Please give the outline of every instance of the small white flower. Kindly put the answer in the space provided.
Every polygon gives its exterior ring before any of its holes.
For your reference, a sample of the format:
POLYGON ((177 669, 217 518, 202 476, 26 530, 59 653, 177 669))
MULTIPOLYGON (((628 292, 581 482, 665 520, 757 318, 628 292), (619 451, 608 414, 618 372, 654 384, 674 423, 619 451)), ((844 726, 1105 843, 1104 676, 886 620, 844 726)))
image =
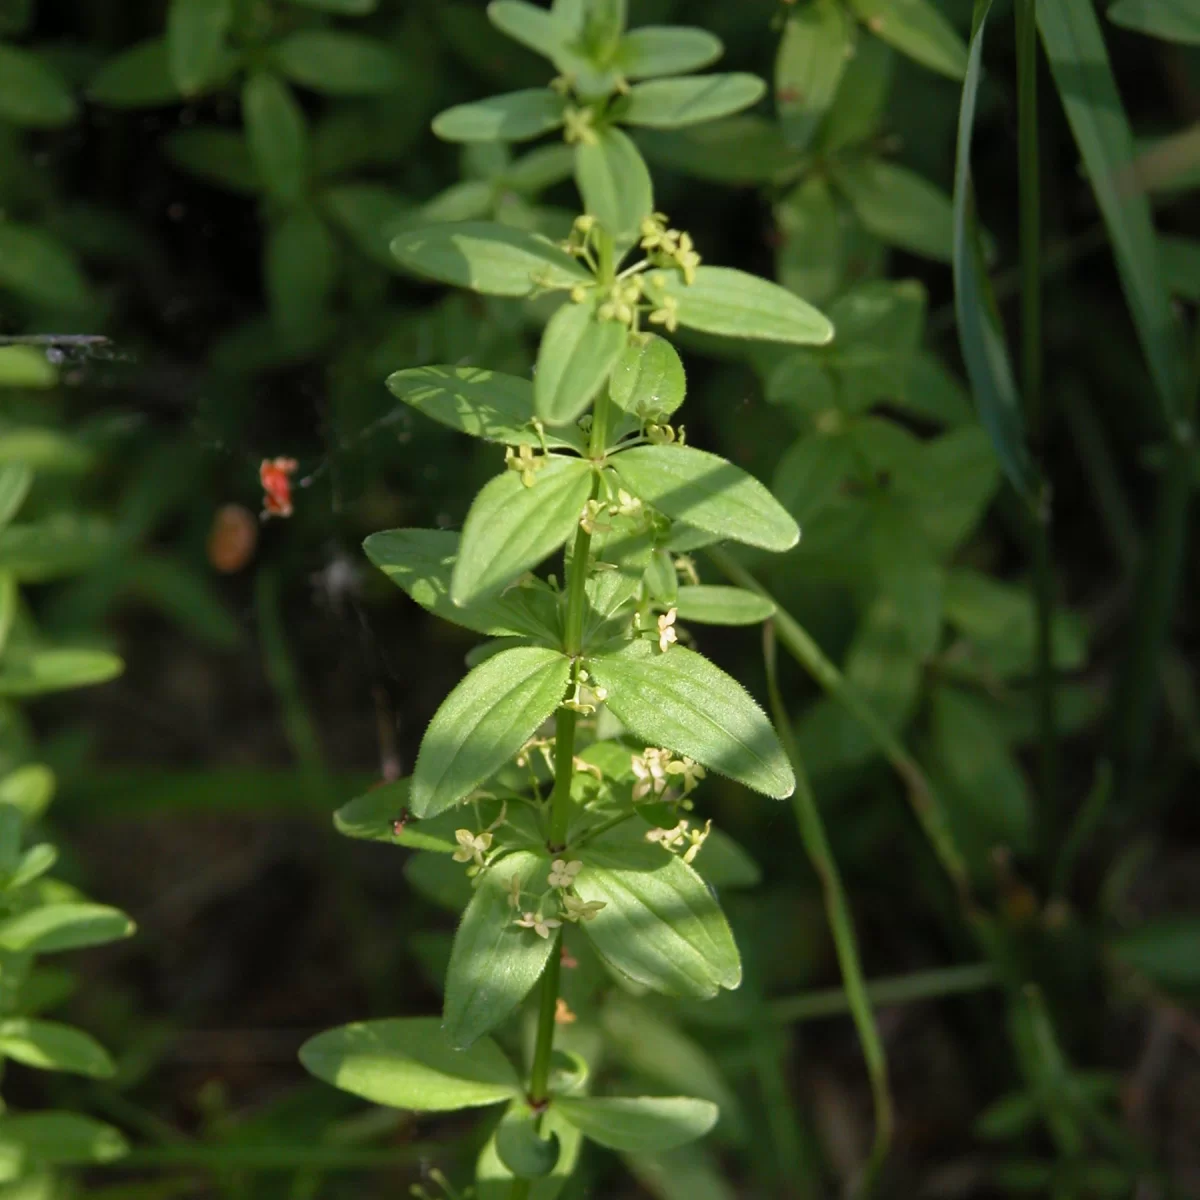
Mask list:
POLYGON ((556 859, 552 862, 549 877, 549 883, 551 887, 566 888, 573 886, 576 877, 583 868, 583 863, 577 860, 569 861, 561 859, 556 859))
POLYGON ((661 652, 666 653, 670 645, 677 642, 677 635, 674 625, 677 614, 676 608, 671 608, 666 613, 659 616, 657 621, 659 646, 661 652))
POLYGON ((681 776, 685 794, 693 790, 706 775, 705 768, 690 758, 685 756, 679 760, 673 761, 667 764, 666 771, 668 775, 681 776))
POLYGON ((665 765, 669 758, 669 752, 647 747, 642 756, 632 756, 631 767, 637 781, 634 786, 632 799, 636 802, 652 792, 658 796, 666 787, 665 765))
POLYGON ((560 927, 562 922, 555 918, 543 917, 532 912, 525 912, 520 918, 516 919, 514 923, 521 927, 531 929, 540 937, 544 939, 549 937, 551 930, 560 927))
POLYGON ((480 867, 484 866, 484 855, 490 847, 493 839, 491 833, 486 831, 477 835, 466 829, 458 829, 455 834, 458 845, 452 856, 455 862, 464 863, 473 861, 480 867))

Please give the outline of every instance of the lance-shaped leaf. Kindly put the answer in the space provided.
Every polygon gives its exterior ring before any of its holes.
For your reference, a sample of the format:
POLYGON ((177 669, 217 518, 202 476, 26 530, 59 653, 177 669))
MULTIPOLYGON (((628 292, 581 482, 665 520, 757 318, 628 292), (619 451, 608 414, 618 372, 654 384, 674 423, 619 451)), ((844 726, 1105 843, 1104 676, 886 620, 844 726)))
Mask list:
POLYGON ((610 397, 620 408, 644 421, 663 423, 679 408, 685 398, 686 378, 682 361, 671 343, 652 333, 644 338, 630 339, 613 371, 610 382, 610 397))
POLYGON ((516 647, 492 656, 469 673, 444 701, 425 732, 414 770, 410 795, 412 811, 420 818, 433 816, 464 798, 515 756, 527 740, 554 711, 564 694, 571 664, 560 652, 541 647, 516 647))
POLYGON ((786 22, 775 64, 775 99, 783 135, 795 150, 807 149, 833 99, 854 47, 854 24, 839 0, 816 0, 793 12, 786 22))
POLYGON ((914 61, 955 80, 962 79, 966 68, 967 52, 963 40, 930 0, 850 0, 852 9, 874 34, 914 61))
POLYGON ((627 32, 619 43, 616 62, 627 80, 685 74, 706 67, 722 55, 724 49, 720 39, 705 29, 680 26, 646 26, 627 32))
POLYGON ((269 192, 288 205, 299 200, 307 184, 309 168, 308 135, 303 113, 287 85, 275 75, 259 70, 247 80, 242 92, 242 109, 247 141, 258 178, 269 192))
POLYGON ((961 349, 980 418, 1003 469, 1016 490, 1026 498, 1032 495, 1036 484, 1034 467, 1025 440, 1023 412, 990 283, 986 271, 975 212, 970 169, 970 151, 981 72, 982 51, 987 12, 984 8, 972 37, 961 100, 957 138, 953 207, 953 260, 955 304, 961 349))
POLYGON ((539 348, 534 383, 535 406, 539 417, 549 425, 562 426, 577 419, 607 381, 627 341, 628 329, 617 320, 600 320, 593 302, 576 303, 568 302, 558 309, 547 324, 539 348))
POLYGON ((493 637, 529 636, 543 639, 556 633, 558 626, 557 602, 547 588, 537 586, 514 588, 503 595, 477 600, 463 607, 450 601, 450 582, 459 547, 459 536, 449 530, 389 530, 370 535, 364 542, 364 550, 371 561, 423 608, 448 621, 493 637))
POLYGON ((202 90, 221 74, 225 37, 233 17, 232 0, 171 0, 167 13, 166 36, 169 69, 176 85, 185 96, 190 96, 202 90))
POLYGON ((63 951, 101 944, 129 936, 135 931, 134 923, 126 914, 112 907, 90 903, 63 902, 49 904, 0 920, 0 949, 37 954, 63 951))
POLYGON ((123 661, 108 651, 62 648, 7 653, 0 665, 0 696, 30 696, 105 683, 122 674, 123 661))
POLYGON ((6 220, 0 227, 0 288, 10 289, 37 304, 56 309, 74 309, 83 307, 91 302, 92 294, 87 281, 70 249, 56 237, 37 227, 6 220))
POLYGON ((439 365, 395 371, 385 382, 393 394, 427 416, 451 428, 487 441, 516 446, 523 442, 539 446, 543 436, 548 447, 583 450, 587 442, 576 428, 539 432, 534 425, 534 387, 529 380, 480 367, 439 365))
POLYGON ((350 801, 334 813, 334 825, 338 832, 350 838, 377 841, 440 853, 451 853, 458 848, 454 830, 462 824, 460 814, 450 811, 426 820, 415 820, 408 811, 411 779, 399 779, 377 786, 350 801))
POLYGON ((794 520, 762 483, 721 457, 683 445, 641 445, 613 456, 612 466, 627 489, 665 514, 708 532, 776 552, 789 550, 799 540, 799 530, 794 520))
POLYGON ((553 61, 565 51, 573 37, 571 26, 556 13, 522 0, 494 0, 488 5, 487 15, 492 24, 511 38, 537 53, 553 61))
MULTIPOLYGON (((559 1144, 558 1161, 548 1176, 530 1181, 528 1200, 555 1200, 575 1170, 583 1138, 579 1130, 568 1122, 551 1106, 543 1116, 541 1131, 547 1137, 557 1137, 559 1144)), ((501 1160, 494 1137, 488 1140, 481 1153, 476 1166, 475 1193, 477 1200, 510 1200, 514 1176, 501 1160)))
MULTIPOLYGON (((525 909, 534 910, 547 887, 548 859, 528 851, 515 851, 490 867, 476 888, 455 936, 445 986, 444 1025, 448 1037, 456 1045, 467 1046, 508 1017, 534 987, 557 943, 553 936, 542 937, 534 930, 515 923, 525 909), (519 911, 510 904, 514 876, 519 876, 524 908, 519 911)), ((552 910, 540 914, 557 919, 552 910)))
POLYGON ((592 464, 577 458, 552 457, 534 470, 532 486, 525 486, 519 471, 507 471, 490 481, 476 497, 466 517, 451 581, 451 597, 455 604, 468 605, 482 596, 498 591, 560 547, 575 530, 593 484, 592 464))
POLYGON ((556 1097, 553 1102, 554 1109, 582 1132, 585 1137, 608 1148, 628 1153, 652 1153, 666 1151, 703 1137, 715 1124, 719 1115, 718 1107, 710 1101, 684 1097, 595 1098, 591 1097, 556 1097))
POLYGON ((819 310, 785 289, 769 281, 732 268, 699 266, 690 285, 676 272, 650 273, 651 291, 661 282, 660 292, 676 301, 678 324, 704 332, 735 338, 771 341, 804 345, 821 345, 833 340, 833 325, 819 310))
POLYGON ((55 128, 69 123, 76 116, 77 106, 66 81, 36 54, 23 48, 0 43, 0 117, 17 125, 29 128, 55 128))
POLYGON ((478 1041, 467 1051, 454 1046, 437 1018, 410 1018, 360 1022, 329 1030, 306 1041, 299 1051, 300 1061, 310 1073, 342 1090, 381 1105, 420 1111, 450 1111, 504 1102, 521 1094, 521 1083, 511 1063, 491 1038, 478 1041))
POLYGON ((597 683, 608 690, 607 706, 644 744, 665 746, 773 798, 785 798, 793 792, 795 781, 790 764, 766 715, 740 684, 702 656, 677 645, 662 654, 651 641, 638 640, 616 651, 588 657, 588 669, 597 683))
POLYGON ((376 95, 391 92, 404 84, 405 64, 385 42, 342 30, 308 29, 294 31, 273 44, 270 49, 271 59, 283 75, 295 83, 329 95, 340 96, 376 95))
POLYGON ((641 222, 652 213, 654 206, 652 182, 649 171, 636 145, 618 128, 611 126, 598 131, 593 142, 580 143, 575 150, 575 178, 586 209, 614 239, 618 259, 638 239, 641 222))
POLYGON ((124 1136, 112 1126, 78 1114, 62 1111, 44 1111, 35 1113, 7 1114, 0 1117, 0 1151, 12 1148, 37 1163, 55 1166, 82 1166, 94 1163, 109 1163, 124 1156, 129 1148, 124 1136))
POLYGON ((1118 0, 1107 11, 1108 19, 1117 25, 1169 41, 1200 45, 1200 10, 1192 0, 1118 0))
POLYGON ((741 982, 741 962, 729 926, 711 891, 694 869, 674 855, 644 840, 634 828, 580 846, 579 857, 586 863, 575 883, 581 899, 605 904, 582 926, 598 951, 619 972, 638 983, 668 995, 710 999, 720 988, 735 989, 741 982))
POLYGON ((953 215, 951 199, 920 176, 904 167, 872 157, 861 157, 840 161, 832 173, 865 228, 887 243, 939 261, 950 261, 952 254, 953 215))
POLYGON ((566 104, 563 98, 545 87, 517 91, 451 107, 438 114, 433 123, 433 132, 445 141, 465 143, 482 142, 517 142, 537 137, 563 125, 566 104))
POLYGON ((1200 989, 1200 921, 1193 915, 1163 917, 1118 934, 1108 942, 1108 948, 1122 964, 1144 975, 1165 988, 1187 993, 1200 989))
POLYGON ((591 280, 586 270, 550 240, 493 222, 462 222, 431 226, 402 232, 392 242, 392 254, 408 269, 449 284, 488 294, 517 297, 527 296, 542 286, 566 288, 591 280))
POLYGON ((166 40, 157 38, 136 43, 105 62, 89 82, 88 95, 95 102, 117 108, 155 107, 170 104, 179 99, 179 91, 170 73, 166 40))
POLYGON ((625 102, 617 111, 617 117, 622 123, 658 129, 674 129, 709 121, 736 113, 757 103, 765 93, 766 85, 758 76, 742 73, 729 73, 656 80, 633 85, 625 102))
POLYGON ((678 588, 675 604, 681 620, 714 625, 750 625, 760 623, 774 615, 775 605, 773 601, 754 592, 735 587, 704 585, 685 585, 678 588))
POLYGON ((0 1054, 31 1067, 47 1070, 65 1071, 96 1078, 108 1078, 115 1074, 115 1065, 105 1049, 89 1034, 57 1022, 19 1018, 12 1018, 0 1022, 0 1054))

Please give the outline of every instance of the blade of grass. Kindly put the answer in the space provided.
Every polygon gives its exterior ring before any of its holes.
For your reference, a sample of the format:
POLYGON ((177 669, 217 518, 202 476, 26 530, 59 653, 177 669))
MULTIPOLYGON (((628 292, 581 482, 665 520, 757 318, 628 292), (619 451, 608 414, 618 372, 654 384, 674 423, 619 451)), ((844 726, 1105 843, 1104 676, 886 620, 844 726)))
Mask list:
MULTIPOLYGON (((969 993, 1000 986, 1001 981, 993 966, 987 962, 911 973, 901 976, 880 978, 866 984, 866 998, 873 1009, 969 993)), ((846 988, 830 988, 779 999, 772 1003, 770 1011, 775 1020, 783 1023, 800 1022, 843 1015, 850 1012, 850 999, 846 988)))
POLYGON ((816 800, 795 743, 790 718, 778 687, 775 626, 770 620, 764 624, 764 653, 769 701, 777 732, 794 769, 796 784, 791 800, 802 845, 820 881, 828 920, 850 1010, 862 1048, 872 1094, 875 1128, 872 1149, 858 1189, 863 1197, 873 1192, 890 1149, 893 1125, 893 1109, 889 1086, 886 1056, 866 990, 852 917, 838 868, 830 848, 816 800))
POLYGON ((904 782, 910 804, 939 862, 955 888, 961 903, 971 909, 971 888, 966 863, 955 842, 938 797, 921 767, 863 697, 859 695, 811 637, 746 568, 719 546, 706 548, 710 560, 732 582, 772 600, 777 610, 773 619, 779 639, 792 656, 830 696, 843 705, 863 726, 882 754, 904 782))

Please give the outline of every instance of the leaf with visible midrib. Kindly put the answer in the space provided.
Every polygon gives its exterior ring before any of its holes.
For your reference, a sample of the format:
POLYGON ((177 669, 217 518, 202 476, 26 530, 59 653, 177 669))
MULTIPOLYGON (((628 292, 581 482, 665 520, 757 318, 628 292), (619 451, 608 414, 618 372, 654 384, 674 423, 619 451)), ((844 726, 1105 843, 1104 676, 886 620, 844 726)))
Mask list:
POLYGON ((612 1149, 628 1153, 657 1153, 680 1146, 704 1136, 715 1124, 719 1115, 718 1107, 709 1101, 685 1097, 645 1097, 627 1098, 555 1097, 553 1108, 591 1140, 612 1149))
POLYGON ((71 1072, 95 1078, 108 1078, 115 1074, 116 1068, 111 1058, 102 1046, 88 1034, 59 1022, 14 1018, 0 1022, 0 1054, 35 1068, 71 1072))
POLYGON ((112 907, 90 903, 63 902, 49 904, 0 920, 0 949, 18 952, 49 953, 101 944, 131 935, 135 928, 133 921, 124 913, 112 907))
POLYGON ((508 1017, 535 985, 557 943, 554 937, 541 938, 534 930, 516 925, 518 914, 509 903, 512 876, 520 875, 525 907, 532 910, 546 886, 549 860, 529 851, 518 851, 506 856, 489 869, 478 885, 456 933, 446 978, 444 1020, 447 1035, 455 1045, 468 1046, 508 1017))
POLYGON ((611 126, 597 132, 594 142, 579 144, 575 150, 575 177, 585 208, 614 239, 616 256, 620 256, 638 239, 641 222, 652 213, 654 206, 652 180, 648 169, 637 147, 620 129, 611 126))
POLYGON ((669 516, 709 532, 777 552, 790 549, 800 539, 798 525, 761 482, 722 458, 687 446, 672 445, 635 447, 612 456, 613 469, 631 492, 669 516))
POLYGON ((617 119, 624 123, 660 129, 673 129, 713 120, 736 113, 757 103, 765 93, 766 85, 758 76, 742 73, 677 77, 632 85, 624 107, 617 109, 617 119))
POLYGON ((490 481, 477 495, 465 520, 451 582, 451 599, 457 604, 468 604, 487 594, 499 590, 554 552, 575 532, 584 505, 592 490, 593 472, 590 462, 575 458, 552 457, 536 469, 532 486, 526 487, 517 471, 508 471, 490 481))
POLYGON ((448 696, 433 718, 423 738, 412 777, 410 807, 417 818, 431 817, 461 800, 514 757, 528 739, 556 709, 565 691, 571 663, 562 653, 543 647, 518 647, 496 654, 471 671, 448 696))
POLYGON ((667 747, 773 798, 787 798, 796 785, 790 764, 766 715, 741 685, 702 656, 681 646, 672 646, 664 655, 650 641, 638 640, 617 651, 588 657, 588 669, 596 683, 608 690, 607 706, 637 736, 647 743, 667 747))
POLYGON ((607 381, 627 341, 627 328, 616 320, 599 320, 593 304, 567 302, 557 310, 547 325, 539 347, 534 388, 537 415, 550 426, 563 426, 577 419, 607 381))
POLYGON ((454 106, 438 114, 432 125, 434 133, 443 140, 453 142, 515 142, 537 137, 562 125, 565 104, 562 98, 544 88, 535 88, 508 93, 454 106))
POLYGON ((492 1039, 479 1041, 467 1051, 454 1047, 436 1017, 360 1022, 329 1030, 306 1041, 298 1053, 303 1066, 313 1075, 349 1093, 382 1105, 424 1111, 450 1111, 499 1103, 520 1095, 521 1085, 513 1066, 492 1039))

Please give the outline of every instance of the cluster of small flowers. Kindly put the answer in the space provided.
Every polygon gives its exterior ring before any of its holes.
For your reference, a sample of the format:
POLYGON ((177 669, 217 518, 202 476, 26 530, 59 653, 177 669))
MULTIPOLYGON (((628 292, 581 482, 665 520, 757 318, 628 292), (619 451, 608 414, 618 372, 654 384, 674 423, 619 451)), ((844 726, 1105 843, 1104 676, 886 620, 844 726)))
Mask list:
POLYGON ((682 272, 686 285, 694 283, 696 271, 702 260, 687 232, 667 227, 667 218, 665 214, 656 212, 641 222, 640 230, 641 236, 640 247, 647 251, 654 265, 667 267, 674 266, 682 272))
POLYGON ((696 788, 706 775, 705 768, 687 756, 675 758, 671 751, 664 748, 647 747, 640 756, 632 756, 631 765, 636 781, 632 796, 635 803, 650 795, 660 799, 670 783, 677 781, 681 784, 685 796, 696 788))
POLYGON ((562 701, 562 706, 585 716, 593 715, 598 704, 607 700, 607 690, 601 686, 591 685, 589 673, 581 667, 577 671, 572 697, 562 701))
POLYGON ((571 922, 590 921, 606 906, 604 901, 587 901, 580 898, 573 891, 576 880, 584 865, 580 860, 554 859, 551 865, 548 881, 551 888, 557 890, 561 907, 557 916, 543 915, 544 895, 534 910, 522 910, 522 885, 519 873, 514 873, 509 882, 509 905, 519 914, 512 922, 522 928, 532 929, 539 937, 548 938, 553 930, 562 926, 564 920, 571 922))
POLYGON ((581 513, 580 525, 589 536, 599 531, 605 532, 612 528, 607 522, 601 519, 602 515, 610 517, 622 516, 631 517, 639 515, 643 511, 642 500, 632 496, 624 489, 619 489, 616 500, 603 501, 594 498, 587 501, 581 513))
POLYGON ((704 842, 711 831, 712 821, 708 820, 702 830, 692 829, 688 820, 682 818, 673 829, 655 828, 646 833, 646 840, 663 846, 674 854, 686 845, 687 847, 682 856, 684 862, 690 864, 699 852, 704 842))

